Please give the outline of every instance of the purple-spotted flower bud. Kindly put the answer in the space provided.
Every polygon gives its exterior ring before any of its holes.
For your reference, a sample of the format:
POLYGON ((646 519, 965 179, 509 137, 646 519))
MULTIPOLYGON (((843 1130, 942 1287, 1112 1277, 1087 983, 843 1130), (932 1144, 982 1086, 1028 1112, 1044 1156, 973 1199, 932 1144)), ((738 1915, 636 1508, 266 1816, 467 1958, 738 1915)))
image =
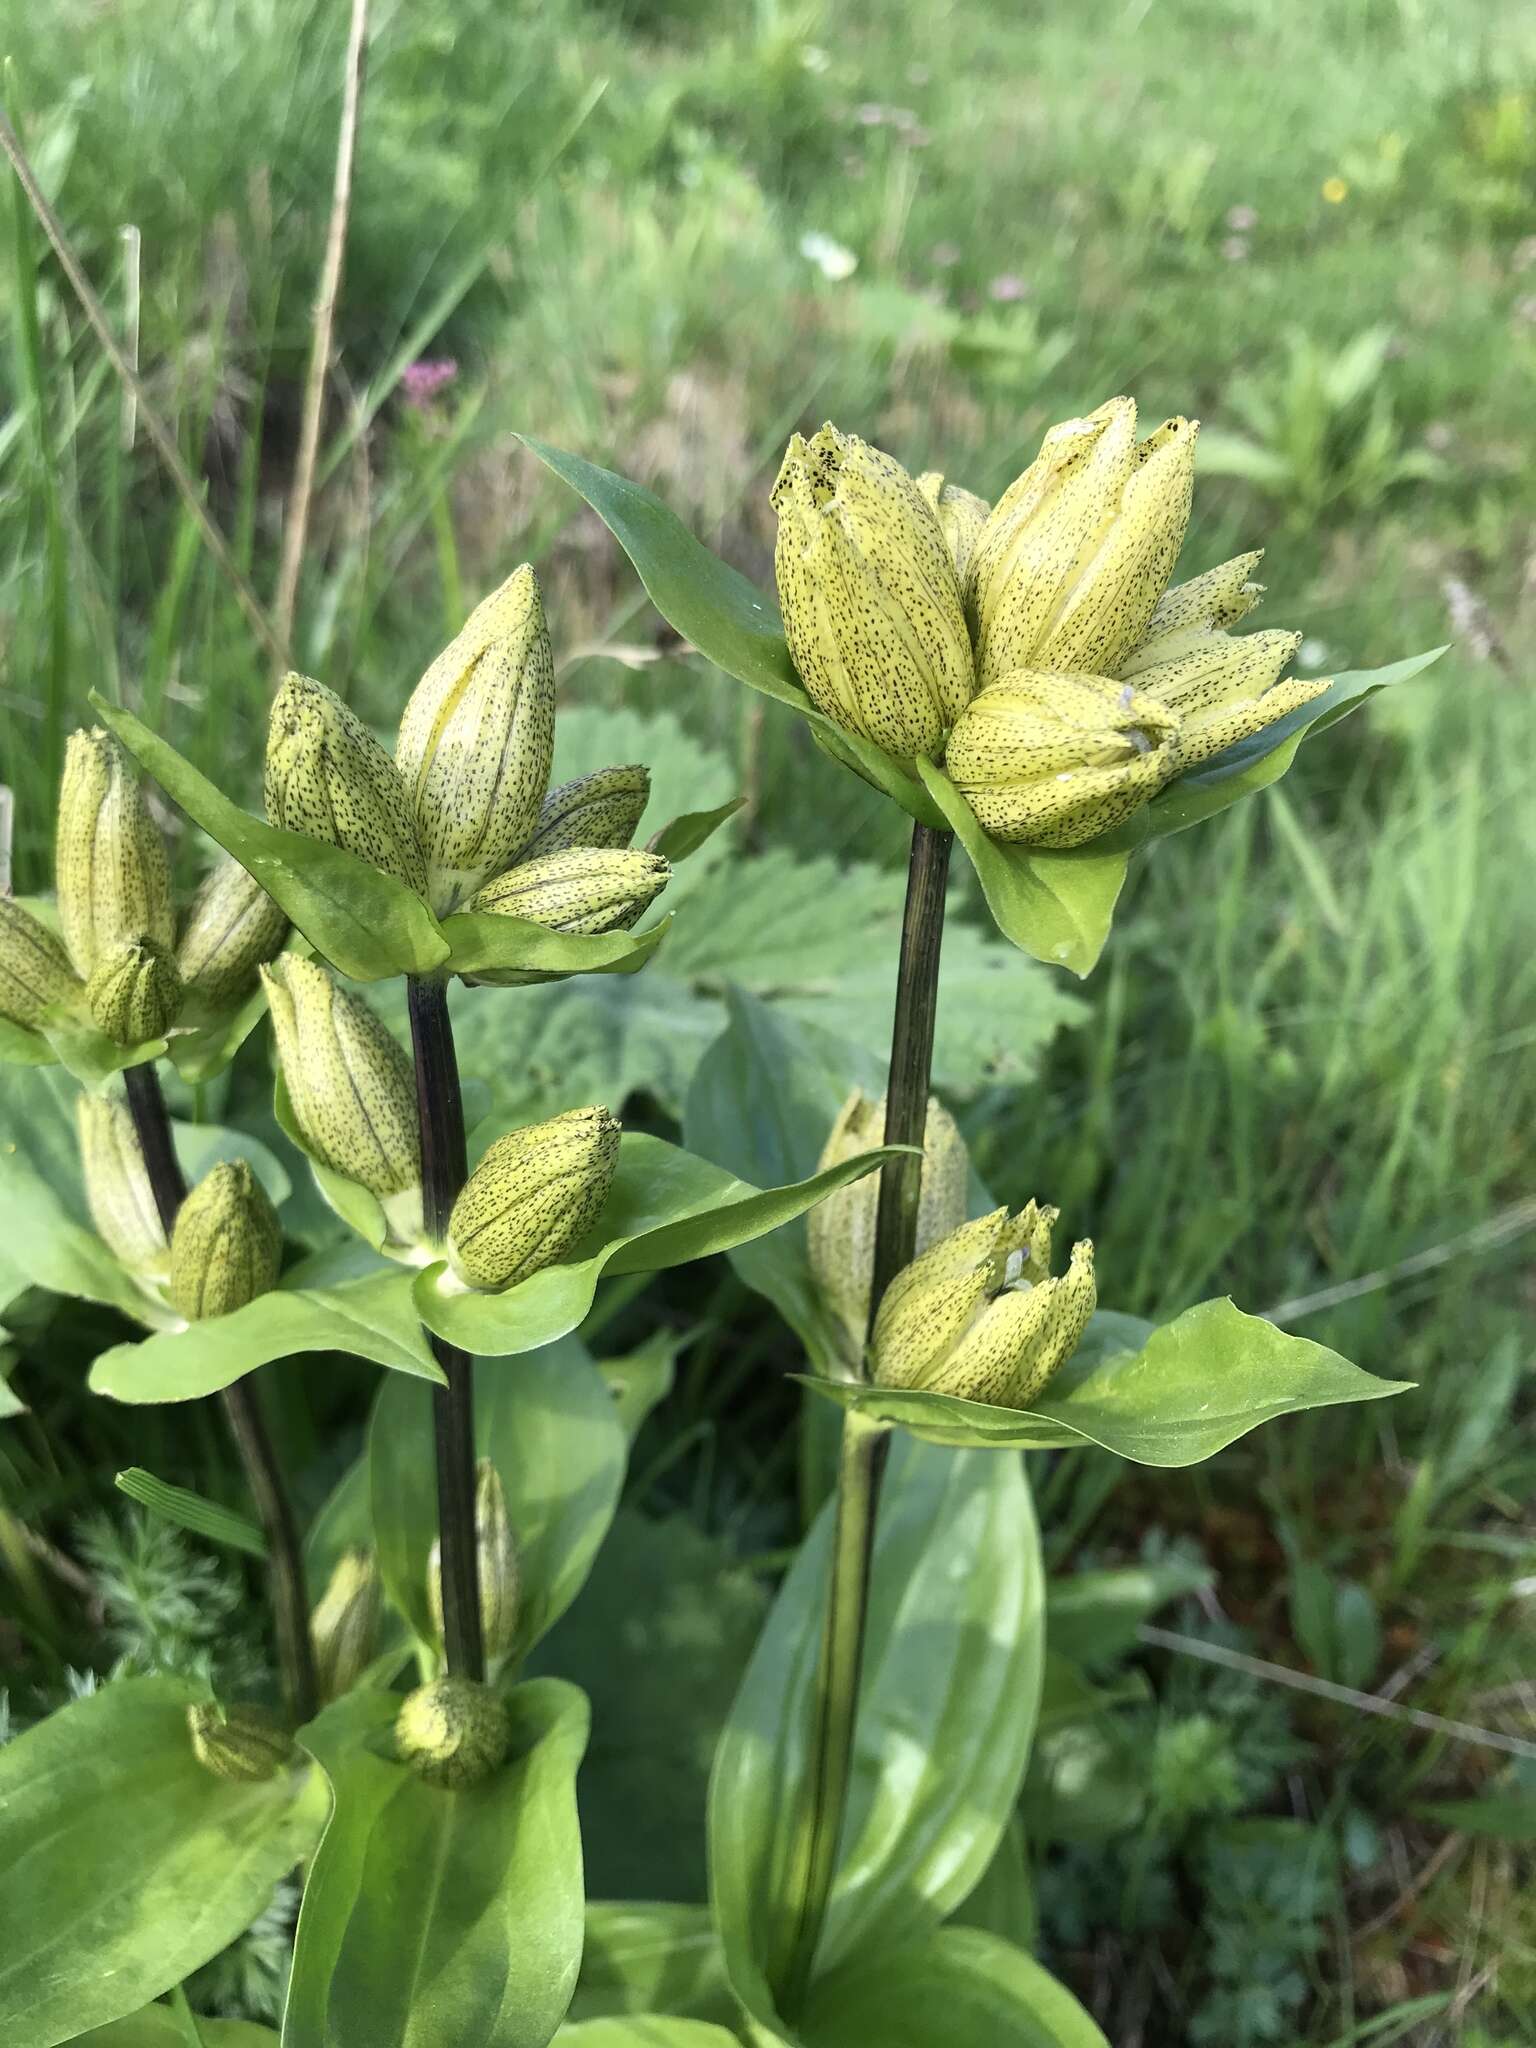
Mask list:
POLYGON ((595 1106, 569 1111, 495 1140, 468 1179, 450 1214, 448 1251, 453 1270, 468 1287, 484 1291, 501 1291, 562 1257, 595 1223, 607 1198, 617 1163, 621 1125, 605 1108, 595 1106))
POLYGON ((416 1689, 405 1698, 394 1725, 397 1755, 428 1783, 447 1790, 465 1790, 489 1778, 504 1762, 511 1743, 511 1722, 503 1702, 486 1686, 468 1678, 444 1676, 416 1689))
POLYGON ((397 767, 357 715, 323 684, 292 672, 285 677, 271 708, 265 766, 265 800, 269 820, 277 826, 344 849, 424 896, 427 892, 427 869, 408 790, 397 767))
POLYGON ((261 1706, 236 1704, 226 1708, 212 1700, 187 1707, 187 1718, 191 1745, 198 1762, 215 1776, 237 1782, 255 1783, 270 1780, 297 1758, 292 1738, 261 1706))
POLYGON ((187 1196, 179 1208, 171 1240, 169 1293, 173 1307, 191 1322, 232 1313, 276 1286, 281 1265, 282 1231, 270 1199, 246 1160, 233 1160, 215 1165, 187 1196))
POLYGON ((381 1607, 381 1580, 373 1551, 360 1547, 344 1550, 311 1614, 310 1624, 318 1689, 323 1701, 339 1698, 358 1683, 373 1656, 381 1607))
POLYGON ((41 922, 10 897, 0 895, 0 1016, 29 1028, 38 1026, 54 1006, 73 1002, 82 991, 61 941, 41 922))
POLYGON ((188 992, 216 1010, 232 1008, 257 986, 257 969, 279 953, 289 932, 288 918, 257 881, 240 863, 227 856, 210 871, 191 899, 177 946, 177 963, 188 992))
POLYGON ((627 848, 631 843, 649 796, 650 770, 641 764, 625 764, 595 771, 551 789, 542 802, 532 837, 518 851, 519 865, 577 846, 588 848, 627 848))
POLYGON ((963 487, 948 483, 940 472, 927 472, 917 478, 918 487, 934 511, 953 561, 962 598, 968 606, 972 595, 972 567, 976 541, 991 510, 984 499, 963 487))
MULTIPOLYGON (((475 1510, 477 1573, 484 1657, 492 1676, 512 1651, 516 1640, 521 1584, 519 1554, 500 1475, 491 1459, 480 1458, 476 1467, 475 1510)), ((435 1539, 428 1557, 428 1600, 437 1637, 441 1642, 444 1632, 440 1541, 435 1539)))
POLYGON ((92 1222, 99 1237, 123 1265, 144 1276, 163 1280, 169 1269, 169 1244, 160 1218, 134 1122, 126 1105, 83 1090, 76 1098, 77 1130, 85 1191, 92 1222))
POLYGON ((68 740, 59 803, 56 846, 56 886, 60 922, 69 955, 81 979, 88 979, 105 957, 126 941, 148 939, 169 950, 174 944, 174 921, 165 840, 150 813, 140 778, 113 737, 101 729, 77 730, 68 740))
POLYGON ((518 917, 559 932, 592 935, 629 929, 665 886, 673 871, 665 858, 640 849, 573 846, 520 863, 484 887, 471 899, 470 910, 518 917))
POLYGON ((122 942, 101 954, 84 990, 86 1006, 97 1028, 121 1047, 132 1047, 162 1037, 177 1017, 185 993, 172 951, 154 939, 143 937, 122 942))

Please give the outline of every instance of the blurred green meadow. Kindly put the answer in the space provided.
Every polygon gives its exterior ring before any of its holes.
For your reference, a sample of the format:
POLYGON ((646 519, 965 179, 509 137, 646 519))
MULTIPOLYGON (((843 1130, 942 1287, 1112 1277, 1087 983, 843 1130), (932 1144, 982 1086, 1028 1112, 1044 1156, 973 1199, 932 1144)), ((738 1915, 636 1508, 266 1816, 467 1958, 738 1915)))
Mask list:
MULTIPOLYGON (((1503 0, 968 0, 546 2, 376 4, 343 295, 292 654, 383 727, 471 602, 525 557, 539 564, 583 758, 648 758, 698 805, 745 790, 749 807, 679 900, 676 946, 630 988, 539 992, 497 1052, 507 1115, 626 1093, 658 1120, 676 1115, 729 981, 878 1053, 891 989, 862 963, 899 915, 900 818, 817 753, 799 722, 757 705, 668 638, 605 531, 519 447, 523 430, 638 476, 757 580, 772 574, 768 487, 788 433, 827 418, 992 497, 1030 460, 1046 424, 1119 392, 1205 422, 1186 574, 1262 543, 1266 624, 1302 628, 1301 673, 1370 667, 1449 639, 1443 661, 1308 751, 1281 785, 1141 864, 1103 966, 1081 988, 1013 956, 963 912, 946 962, 938 1076, 998 1197, 1048 1196, 1096 1246, 1106 1299, 1151 1316, 1221 1291, 1419 1390, 1396 1401, 1280 1422, 1193 1473, 1138 1475, 1091 1451, 1035 1466, 1052 1565, 1203 1560, 1211 1585, 1161 1618, 1179 1633, 1536 1745, 1536 1442, 1531 1395, 1536 1101, 1536 14, 1503 0)), ((1156 1647, 1114 1711, 1044 1758, 1026 1802, 1040 1946, 1118 2045, 1536 2041, 1533 1764, 1156 1647)), ((0 0, 5 103, 51 200, 250 585, 270 605, 331 188, 347 9, 330 0, 0 0)), ((47 886, 53 783, 91 688, 125 702, 254 802, 272 668, 8 179, 0 375, 0 748, 15 889, 47 886)), ((786 1334, 726 1270, 674 1288, 676 1318, 707 1321, 632 1483, 632 1513, 687 1519, 704 1638, 739 1659, 746 1565, 792 1537, 796 1480, 786 1334)), ((87 1332, 49 1340, 21 1331, 32 1411, 2 1427, 1 1663, 28 1664, 27 1603, 53 1604, 19 1521, 68 1551, 122 1463, 204 1474, 225 1456, 191 1415, 110 1411, 79 1388, 87 1332)), ((663 1882, 598 1826, 594 1880, 663 1882)), ((315 1439, 289 1445, 317 1499, 341 1458, 315 1439)), ((111 1571, 144 1587, 139 1536, 118 1532, 111 1571)), ((355 1431, 367 1380, 340 1377, 336 1428, 355 1431)), ((661 1726, 670 1708, 658 1680, 631 1698, 661 1726)))

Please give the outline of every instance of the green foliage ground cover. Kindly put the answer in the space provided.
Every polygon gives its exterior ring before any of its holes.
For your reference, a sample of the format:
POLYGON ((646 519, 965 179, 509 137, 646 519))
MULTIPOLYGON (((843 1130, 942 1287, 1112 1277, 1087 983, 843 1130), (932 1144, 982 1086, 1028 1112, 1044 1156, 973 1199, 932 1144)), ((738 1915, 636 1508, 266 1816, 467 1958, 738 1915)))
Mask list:
MULTIPOLYGON (((1203 1558, 1216 1576, 1171 1625, 1503 1732, 1529 1735, 1532 1436, 1528 1375, 1536 812, 1530 802, 1536 227, 1536 32, 1523 8, 1465 0, 1170 0, 1090 15, 1052 4, 627 5, 377 7, 346 291, 296 657, 382 724, 471 600, 525 555, 547 563, 574 758, 655 759, 658 817, 745 789, 749 807, 679 878, 676 931, 645 974, 541 990, 498 1008, 499 1077, 481 1112, 512 1122, 600 1094, 672 1134, 733 981, 795 1022, 879 1056, 890 993, 864 970, 897 913, 899 822, 812 749, 799 723, 721 687, 661 633, 607 536, 518 446, 523 429, 644 477, 700 533, 761 580, 772 540, 765 490, 785 434, 827 416, 989 494, 1022 467, 1046 422, 1119 390, 1207 422, 1192 570, 1267 538, 1265 624, 1301 626, 1308 673, 1367 667, 1452 636, 1454 651, 1259 800, 1144 862, 1102 967, 1081 991, 1029 968, 962 914, 946 956, 939 1084, 989 1077, 956 1105, 998 1198, 1047 1194, 1094 1237, 1117 1304, 1156 1317, 1223 1290, 1419 1393, 1282 1423, 1152 1494, 1098 1452, 1060 1454, 1041 1491, 1052 1568, 1203 1558), (422 357, 458 364, 435 398, 413 404, 400 373, 422 357)), ((1531 2039, 1536 1943, 1518 1841, 1426 1822, 1415 1809, 1479 1793, 1500 1759, 1161 1654, 1104 1673, 1112 1710, 1045 1712, 1025 1819, 1043 1951, 1120 2042, 1531 2039)), ((7 100, 50 193, 257 590, 270 595, 330 179, 344 19, 315 0, 59 1, 2 0, 7 100)), ((92 688, 119 698, 221 780, 243 756, 255 801, 268 667, 23 215, 7 206, 0 448, 0 777, 13 788, 15 885, 41 886, 57 760, 92 688)), ((126 1656, 178 1671, 213 1653, 192 1624, 207 1553, 87 1531, 122 1466, 234 1498, 225 1451, 194 1412, 116 1410, 84 1393, 85 1367, 121 1326, 22 1294, 0 1357, 28 1406, 1 1434, 4 1658, 18 1719, 59 1698, 92 1641, 90 1606, 22 1525, 92 1576, 126 1656)), ((797 1459, 787 1338, 721 1261, 656 1285, 609 1282, 588 1344, 620 1355, 664 1329, 679 1346, 675 1391, 644 1424, 625 1504, 681 1562, 655 1655, 720 1654, 699 1712, 716 1714, 749 1643, 761 1577, 817 1492, 815 1430, 797 1459)), ((277 1416, 310 1507, 356 1453, 370 1381, 339 1363, 319 1382, 297 1362, 277 1416)), ((596 1891, 696 1893, 696 1865, 588 1820, 596 1891)), ((272 1978, 259 1943, 213 1994, 255 2017, 272 1978)), ((708 1728, 673 1731, 679 1795, 702 1811, 708 1728)), ((618 1798, 610 1718, 586 1798, 618 1798)), ((598 1578, 585 1597, 599 1638, 623 1585, 598 1578)), ((984 1905, 1014 1934, 1023 1908, 999 1875, 984 1905)), ((245 1115, 263 1099, 248 1059, 229 1080, 245 1115)), ((582 1675, 581 1602, 569 1651, 548 1668, 582 1675)))

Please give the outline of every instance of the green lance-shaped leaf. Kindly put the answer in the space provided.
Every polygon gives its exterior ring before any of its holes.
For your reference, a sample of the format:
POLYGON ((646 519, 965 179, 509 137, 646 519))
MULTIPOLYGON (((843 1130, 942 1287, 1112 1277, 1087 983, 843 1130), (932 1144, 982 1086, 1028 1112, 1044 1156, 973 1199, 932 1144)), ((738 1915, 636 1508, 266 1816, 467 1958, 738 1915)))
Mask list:
MULTIPOLYGON (((184 2018, 170 2005, 156 2002, 131 2015, 77 2037, 76 2048, 191 2048, 184 2018)), ((273 2029, 248 2021, 211 2018, 200 2014, 195 2016, 199 2048, 279 2048, 279 2036, 273 2029)))
POLYGON ((878 2042, 881 2048, 956 2048, 959 2043, 1008 2044, 1008 2048, 1110 2048, 1105 2036, 1074 1996, 1026 1952, 981 1929, 955 1926, 940 1929, 926 1940, 903 1948, 875 1949, 814 1985, 800 2029, 805 2048, 846 2048, 850 2042, 878 2042))
POLYGON ((1076 1356, 1060 1370, 1034 1406, 1024 1411, 929 1391, 846 1386, 823 1380, 802 1381, 824 1397, 932 1443, 958 1447, 1055 1448, 1089 1441, 1143 1465, 1175 1467, 1198 1463, 1264 1422, 1293 1412, 1397 1395, 1411 1384, 1376 1378, 1312 1340, 1295 1337, 1219 1298, 1199 1304, 1150 1334, 1132 1319, 1112 1315, 1096 1318, 1076 1356))
POLYGON ((6 1853, 0 1872, 0 2036, 10 2048, 47 2048, 130 2013, 182 1980, 237 1937, 265 1907, 280 1879, 312 1850, 324 1821, 325 1791, 320 1775, 302 1763, 257 1780, 220 1777, 197 1761, 187 1714, 205 1698, 202 1688, 181 1679, 154 1677, 117 1680, 50 1717, 0 1749, 0 1807, 4 1810, 6 1853))
MULTIPOLYGON (((1028 1753, 1043 1665, 1043 1580, 1032 1508, 1019 1461, 947 1457, 931 1447, 897 1445, 890 1463, 872 1579, 867 1644, 850 1805, 820 1955, 822 1971, 923 1938, 965 1897, 989 1863, 1014 1806, 1028 1753)), ((811 1765, 811 1694, 822 1628, 832 1524, 830 1503, 799 1553, 776 1601, 718 1748, 710 1795, 711 1890, 731 1984, 756 2022, 779 2028, 765 1967, 781 1947, 797 1902, 787 1895, 795 1831, 811 1765)))
POLYGON ((566 2011, 576 1979, 582 1941, 582 1876, 574 1781, 587 1736, 587 1705, 575 1687, 541 1678, 506 1695, 509 1749, 507 1760, 480 1783, 457 1792, 427 1782, 393 1754, 398 1696, 356 1692, 321 1716, 302 1735, 331 1780, 335 1806, 305 1886, 285 2021, 285 2039, 317 2048, 442 2048, 545 2048, 566 2011))

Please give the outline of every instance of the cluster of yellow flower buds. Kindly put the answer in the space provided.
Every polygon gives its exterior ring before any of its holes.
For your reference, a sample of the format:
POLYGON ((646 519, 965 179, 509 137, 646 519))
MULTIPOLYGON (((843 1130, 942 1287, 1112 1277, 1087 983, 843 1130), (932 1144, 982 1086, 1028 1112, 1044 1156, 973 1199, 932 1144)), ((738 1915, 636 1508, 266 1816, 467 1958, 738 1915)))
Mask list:
POLYGON ((873 1378, 880 1386, 936 1392, 1020 1410, 1032 1404, 1078 1344, 1096 1303, 1092 1244, 1083 1239, 1073 1246, 1066 1274, 1050 1276, 1051 1233, 1058 1211, 1031 1202, 1013 1218, 1002 1208, 951 1231, 896 1276, 881 1301, 872 1337, 873 1378))
POLYGON ((477 607, 460 633, 429 666, 406 704, 392 758, 353 712, 326 686, 294 673, 285 678, 271 707, 264 794, 271 823, 344 848, 423 896, 439 916, 463 909, 521 918, 561 932, 593 934, 631 927, 670 878, 667 861, 629 846, 648 796, 649 772, 633 764, 615 766, 549 791, 555 716, 554 665, 538 582, 526 563, 477 607))
POLYGON ((234 860, 222 860, 199 887, 177 932, 166 844, 148 806, 141 781, 116 741, 101 729, 75 731, 68 743, 58 811, 55 879, 61 940, 37 918, 10 899, 0 899, 0 1015, 34 1029, 61 1012, 84 1016, 119 1045, 133 1046, 162 1036, 185 1014, 190 997, 205 1014, 232 1010, 254 989, 257 967, 282 948, 288 922, 257 882, 234 860))
POLYGON ((1281 631, 1228 637, 1259 598, 1251 553, 1170 590, 1190 511, 1197 423, 1177 417, 1138 442, 1134 402, 1116 397, 1090 415, 1051 427, 1034 462, 992 506, 933 472, 913 480, 895 459, 828 424, 810 439, 793 436, 771 498, 779 518, 775 568, 790 653, 812 702, 829 719, 902 761, 938 760, 993 838, 1045 847, 1072 847, 1105 833, 1176 777, 1322 694, 1326 681, 1281 680, 1301 636, 1281 631))

